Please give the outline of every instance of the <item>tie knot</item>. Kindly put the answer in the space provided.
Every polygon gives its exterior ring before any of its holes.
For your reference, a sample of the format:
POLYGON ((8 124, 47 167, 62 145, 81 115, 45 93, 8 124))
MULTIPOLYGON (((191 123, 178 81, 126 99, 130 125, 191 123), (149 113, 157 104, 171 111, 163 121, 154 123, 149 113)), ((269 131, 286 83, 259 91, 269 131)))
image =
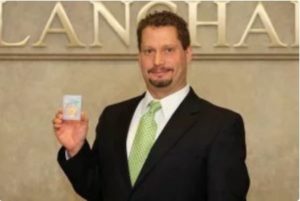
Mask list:
POLYGON ((154 113, 158 111, 161 107, 161 105, 159 101, 151 101, 149 104, 149 111, 150 113, 154 113))

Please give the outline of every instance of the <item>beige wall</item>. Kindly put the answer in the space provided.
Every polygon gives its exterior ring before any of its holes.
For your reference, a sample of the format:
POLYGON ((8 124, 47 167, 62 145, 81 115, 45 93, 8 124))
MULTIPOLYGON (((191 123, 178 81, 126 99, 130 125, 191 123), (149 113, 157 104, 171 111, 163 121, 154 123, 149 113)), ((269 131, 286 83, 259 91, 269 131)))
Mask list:
MULTIPOLYGON (((61 106, 63 94, 82 94, 84 103, 84 108, 90 116, 90 129, 88 137, 91 143, 94 138, 94 130, 99 114, 106 105, 143 93, 144 85, 139 73, 137 61, 131 60, 106 61, 102 60, 69 61, 59 60, 20 60, 17 56, 15 60, 0 60, 0 201, 29 201, 52 200, 58 201, 73 200, 82 200, 74 192, 71 186, 56 162, 56 155, 60 146, 56 140, 52 130, 51 121, 56 110, 61 106)), ((298 199, 298 100, 299 92, 298 83, 299 77, 298 60, 254 60, 220 60, 216 58, 211 60, 194 60, 190 66, 189 81, 199 95, 218 105, 230 108, 242 114, 245 122, 248 154, 247 162, 251 179, 251 185, 248 197, 248 201, 294 201, 298 199)), ((293 20, 288 20, 292 17, 293 7, 283 3, 279 14, 280 6, 269 3, 266 7, 276 9, 270 14, 277 24, 278 32, 284 40, 290 44, 294 41, 293 32, 293 20), (284 26, 290 27, 285 33, 284 26)), ((27 20, 25 28, 17 26, 21 31, 11 31, 11 40, 16 41, 24 38, 24 29, 30 32, 33 37, 40 34, 37 28, 32 32, 33 24, 40 24, 42 30, 48 15, 43 14, 50 11, 54 4, 49 4, 40 10, 34 7, 37 2, 32 4, 32 11, 37 12, 34 16, 35 23, 27 20)), ((0 53, 29 52, 37 53, 42 52, 54 53, 50 42, 48 49, 34 49, 28 45, 21 48, 0 48, 0 53)), ((267 52, 268 38, 257 37, 261 42, 255 47, 251 41, 255 41, 255 36, 248 42, 254 46, 240 51, 246 52, 250 49, 252 53, 267 52)), ((255 4, 249 3, 248 7, 244 5, 232 5, 230 12, 231 19, 236 18, 234 12, 243 12, 239 7, 249 8, 248 13, 241 21, 248 21, 255 4)), ((8 37, 9 23, 14 24, 13 15, 8 12, 3 13, 5 37, 8 37)), ((274 53, 295 53, 299 49, 290 47, 270 49, 274 53)), ((4 8, 13 11, 13 6, 21 13, 24 4, 9 2, 4 8)), ((68 53, 73 51, 82 53, 97 52, 98 50, 75 50, 62 46, 60 50, 68 53)), ((48 40, 61 41, 65 45, 65 40, 60 36, 51 36, 48 40)), ((240 31, 228 37, 233 41, 240 39, 240 31)), ((239 53, 239 49, 231 48, 216 51, 239 53)), ((208 48, 194 50, 198 52, 214 52, 208 48)), ((84 4, 83 9, 91 9, 90 5, 84 4)), ((79 9, 77 1, 74 5, 74 10, 79 9)), ((78 14, 73 14, 73 19, 79 19, 78 14)), ((91 35, 92 30, 88 30, 86 36, 91 35)), ((117 10, 122 8, 116 6, 111 6, 117 10)), ((139 9, 134 4, 133 9, 139 9)), ((180 11, 184 11, 183 4, 180 11)), ((81 35, 86 32, 81 30, 81 35)))

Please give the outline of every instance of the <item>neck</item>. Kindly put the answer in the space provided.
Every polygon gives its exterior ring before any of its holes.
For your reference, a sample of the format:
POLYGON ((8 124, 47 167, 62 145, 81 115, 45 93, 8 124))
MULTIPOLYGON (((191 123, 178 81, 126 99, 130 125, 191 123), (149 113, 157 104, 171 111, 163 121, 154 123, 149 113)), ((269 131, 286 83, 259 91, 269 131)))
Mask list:
POLYGON ((186 82, 184 85, 171 89, 167 87, 158 88, 154 87, 149 87, 147 88, 150 93, 153 97, 154 98, 159 100, 164 98, 180 90, 186 86, 186 82))

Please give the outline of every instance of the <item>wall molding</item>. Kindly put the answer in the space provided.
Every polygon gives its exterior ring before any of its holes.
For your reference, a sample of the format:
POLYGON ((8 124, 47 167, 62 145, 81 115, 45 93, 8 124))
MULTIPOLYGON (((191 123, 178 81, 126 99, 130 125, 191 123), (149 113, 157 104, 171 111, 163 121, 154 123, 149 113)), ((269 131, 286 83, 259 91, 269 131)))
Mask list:
MULTIPOLYGON (((0 53, 0 61, 61 61, 73 61, 77 60, 88 61, 95 61, 99 60, 108 61, 132 61, 137 59, 137 53, 127 54, 118 54, 84 53, 0 53)), ((194 53, 193 56, 193 60, 299 60, 299 53, 202 53, 194 53)))

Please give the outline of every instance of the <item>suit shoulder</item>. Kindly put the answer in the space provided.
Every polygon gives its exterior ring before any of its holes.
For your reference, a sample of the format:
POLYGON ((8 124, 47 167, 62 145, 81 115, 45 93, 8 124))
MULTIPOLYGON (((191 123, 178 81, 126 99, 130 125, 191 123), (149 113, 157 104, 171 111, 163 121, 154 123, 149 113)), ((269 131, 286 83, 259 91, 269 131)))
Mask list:
POLYGON ((223 107, 215 104, 207 100, 200 98, 200 100, 206 109, 205 109, 207 113, 215 117, 215 118, 231 120, 240 119, 242 119, 242 117, 239 113, 228 108, 223 107))
POLYGON ((127 108, 131 106, 137 105, 141 99, 142 99, 144 95, 139 95, 141 96, 137 96, 120 102, 114 103, 110 105, 106 106, 104 110, 110 110, 108 111, 115 110, 119 110, 123 108, 127 108))

